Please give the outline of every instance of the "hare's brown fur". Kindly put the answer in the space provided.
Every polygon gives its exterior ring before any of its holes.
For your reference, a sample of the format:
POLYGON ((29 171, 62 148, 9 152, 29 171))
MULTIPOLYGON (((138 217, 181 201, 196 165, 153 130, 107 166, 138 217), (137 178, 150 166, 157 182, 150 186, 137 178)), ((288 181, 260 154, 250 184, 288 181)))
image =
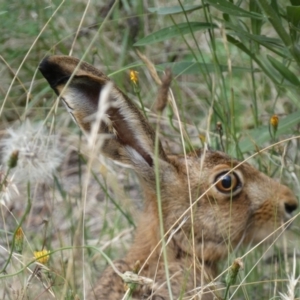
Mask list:
MULTIPOLYGON (((99 133, 105 133, 106 137, 101 146, 101 153, 109 158, 133 168, 139 176, 145 199, 144 211, 140 217, 134 242, 124 259, 113 263, 121 273, 134 270, 137 260, 143 266, 138 275, 153 279, 154 285, 138 285, 131 296, 135 299, 169 299, 171 292, 175 300, 181 295, 190 296, 202 291, 206 293, 201 299, 212 299, 215 294, 209 292, 209 287, 201 289, 215 277, 217 262, 228 254, 237 244, 252 242, 256 243, 264 239, 282 224, 290 218, 292 212, 297 206, 297 201, 290 189, 265 175, 247 163, 241 163, 219 151, 195 151, 185 156, 167 155, 159 142, 156 156, 155 147, 155 134, 150 125, 140 112, 118 88, 114 86, 110 88, 108 99, 103 100, 106 104, 105 112, 109 119, 99 121, 99 133), (160 194, 164 233, 168 233, 165 238, 169 278, 166 277, 165 262, 163 258, 157 198, 157 180, 159 176, 160 194), (169 291, 167 279, 171 287, 169 291)), ((89 132, 92 125, 91 117, 103 103, 98 103, 102 92, 110 80, 97 69, 72 57, 60 56, 53 56, 44 59, 40 66, 40 70, 55 91, 65 103, 76 121, 83 130, 89 132)), ((125 293, 123 280, 109 266, 88 298, 113 300, 122 299, 125 293)))

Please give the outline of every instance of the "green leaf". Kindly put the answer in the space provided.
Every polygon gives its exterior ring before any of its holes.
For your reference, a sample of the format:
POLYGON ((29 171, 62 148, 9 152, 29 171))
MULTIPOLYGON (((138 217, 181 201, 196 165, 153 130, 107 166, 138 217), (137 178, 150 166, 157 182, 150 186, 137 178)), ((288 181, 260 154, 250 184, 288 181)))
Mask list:
POLYGON ((228 42, 229 42, 237 47, 244 52, 255 61, 264 73, 276 84, 280 83, 279 82, 276 76, 278 74, 274 74, 269 66, 265 63, 263 58, 259 56, 254 53, 249 49, 240 41, 236 39, 229 35, 227 35, 227 38, 228 42))
MULTIPOLYGON (((266 126, 261 126, 257 128, 247 131, 243 137, 239 142, 239 147, 242 153, 249 152, 256 150, 261 149, 267 146, 266 142, 271 140, 269 129, 269 125, 264 125, 266 126)), ((280 119, 277 132, 277 136, 289 134, 293 134, 292 128, 298 125, 300 121, 300 111, 297 111, 284 118, 280 119)), ((235 149, 231 149, 230 153, 234 153, 235 149)))
POLYGON ((300 6, 288 6, 286 7, 287 15, 287 20, 293 25, 291 26, 290 27, 290 34, 293 41, 293 42, 297 42, 298 36, 299 38, 300 20, 300 6))
POLYGON ((294 6, 300 6, 300 0, 290 0, 291 4, 294 6))
POLYGON ((204 6, 202 5, 183 5, 182 7, 180 6, 161 7, 156 7, 148 8, 148 10, 152 13, 156 13, 160 15, 167 15, 181 13, 184 11, 187 12, 193 11, 199 9, 200 9, 204 6))
MULTIPOLYGON (((279 0, 271 0, 269 5, 270 7, 279 18, 280 18, 279 8, 278 1, 279 0)), ((266 13, 267 16, 270 16, 268 15, 270 14, 266 13)))
POLYGON ((299 28, 300 20, 300 6, 294 7, 296 6, 288 6, 286 7, 287 13, 287 20, 291 23, 297 28, 299 28))
POLYGON ((251 40, 256 42, 262 46, 270 50, 280 56, 286 59, 292 59, 290 52, 288 52, 280 39, 267 37, 263 35, 255 35, 248 32, 244 30, 239 30, 235 28, 233 28, 234 32, 234 34, 240 38, 240 40, 246 44, 245 41, 250 45, 251 40))
POLYGON ((231 22, 224 22, 225 25, 227 29, 231 29, 232 30, 231 35, 235 35, 239 37, 242 44, 244 44, 244 48, 248 46, 249 47, 248 51, 252 51, 251 47, 250 46, 250 42, 254 41, 275 53, 284 58, 291 59, 292 59, 292 56, 283 43, 281 39, 277 38, 270 37, 263 35, 258 35, 252 34, 248 31, 244 29, 244 27, 237 25, 231 22))
POLYGON ((232 15, 240 17, 246 17, 258 19, 264 19, 264 16, 260 14, 247 11, 239 7, 228 1, 224 0, 206 0, 207 3, 221 11, 230 15, 232 15))
POLYGON ((278 48, 282 50, 285 49, 283 44, 281 40, 277 38, 269 37, 268 37, 264 35, 258 35, 252 34, 244 30, 239 30, 235 28, 233 29, 236 29, 235 34, 241 37, 247 38, 250 40, 251 40, 255 41, 269 49, 273 51, 272 46, 278 48))
POLYGON ((267 55, 268 60, 269 60, 272 65, 283 77, 283 78, 287 80, 291 83, 297 86, 300 86, 300 83, 296 75, 288 69, 285 65, 269 55, 267 55))
POLYGON ((197 31, 201 30, 217 28, 216 24, 211 23, 197 22, 191 22, 189 23, 180 23, 180 24, 161 29, 161 30, 155 32, 143 38, 134 44, 134 46, 142 46, 147 45, 158 42, 167 40, 168 39, 186 34, 197 31))
MULTIPOLYGON (((252 33, 256 35, 260 35, 262 26, 263 24, 263 20, 254 18, 252 18, 251 21, 251 25, 252 33)), ((261 10, 256 0, 250 0, 249 4, 249 8, 251 12, 257 13, 261 13, 261 10)))
MULTIPOLYGON (((160 70, 165 70, 167 67, 171 69, 172 73, 176 75, 189 74, 201 74, 206 73, 215 72, 217 68, 223 72, 229 71, 228 70, 228 66, 219 64, 216 67, 214 64, 210 63, 203 63, 187 61, 182 61, 184 62, 166 63, 158 65, 157 64, 157 68, 160 70)), ((251 70, 250 68, 238 67, 233 66, 232 68, 233 72, 250 72, 251 70)))

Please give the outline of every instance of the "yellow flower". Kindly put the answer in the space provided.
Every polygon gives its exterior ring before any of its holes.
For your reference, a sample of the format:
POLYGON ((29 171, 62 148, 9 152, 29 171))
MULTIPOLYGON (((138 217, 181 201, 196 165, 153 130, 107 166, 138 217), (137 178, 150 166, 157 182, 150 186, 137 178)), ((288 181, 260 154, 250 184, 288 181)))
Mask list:
POLYGON ((49 260, 49 252, 51 252, 46 250, 43 250, 39 251, 34 251, 34 257, 38 262, 42 264, 46 264, 49 260))
POLYGON ((270 119, 270 123, 274 130, 275 131, 276 131, 278 127, 279 119, 277 115, 275 113, 270 119))
POLYGON ((136 85, 138 81, 138 72, 133 70, 130 70, 130 80, 136 85))

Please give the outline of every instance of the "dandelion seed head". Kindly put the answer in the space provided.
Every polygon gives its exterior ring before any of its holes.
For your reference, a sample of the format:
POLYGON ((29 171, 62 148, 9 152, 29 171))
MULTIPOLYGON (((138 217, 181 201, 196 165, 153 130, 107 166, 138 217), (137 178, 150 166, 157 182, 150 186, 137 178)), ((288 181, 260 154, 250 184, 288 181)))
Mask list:
POLYGON ((18 162, 16 166, 13 170, 16 181, 21 182, 37 182, 41 183, 49 179, 60 164, 62 160, 62 152, 58 144, 58 140, 57 136, 48 134, 45 129, 42 123, 36 123, 32 124, 27 119, 22 125, 17 128, 11 128, 7 130, 7 137, 1 141, 2 151, 2 164, 7 165, 12 154, 18 151, 18 162))

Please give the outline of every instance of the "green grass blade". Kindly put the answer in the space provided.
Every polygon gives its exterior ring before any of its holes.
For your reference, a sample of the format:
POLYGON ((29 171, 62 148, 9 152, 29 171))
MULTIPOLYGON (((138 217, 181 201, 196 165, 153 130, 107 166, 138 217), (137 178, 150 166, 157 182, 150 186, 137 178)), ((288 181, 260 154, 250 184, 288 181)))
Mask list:
MULTIPOLYGON (((216 66, 212 63, 202 63, 191 61, 182 61, 180 62, 170 63, 166 63, 158 65, 157 66, 158 69, 162 71, 166 68, 171 68, 172 72, 175 75, 192 74, 203 74, 203 72, 208 73, 215 72, 215 70, 216 66)), ((232 66, 232 70, 234 73, 245 72, 251 72, 251 69, 249 68, 244 67, 232 66)), ((228 71, 228 66, 224 64, 219 64, 218 66, 221 71, 224 72, 228 71)))
POLYGON ((228 1, 224 0, 206 0, 206 2, 210 4, 210 5, 223 12, 232 16, 243 17, 245 17, 257 19, 262 19, 265 17, 264 16, 260 14, 247 11, 239 7, 228 1))
POLYGON ((287 67, 284 64, 277 60, 273 57, 269 55, 267 55, 268 60, 269 60, 272 65, 283 77, 283 78, 287 80, 291 83, 297 86, 300 86, 300 82, 295 74, 287 67))
POLYGON ((202 5, 183 5, 182 7, 180 6, 161 7, 152 7, 147 9, 152 13, 156 13, 160 15, 167 15, 181 13, 184 11, 187 12, 189 12, 200 9, 204 6, 202 5))
POLYGON ((164 41, 168 39, 181 36, 181 35, 191 33, 191 29, 194 33, 196 31, 217 28, 216 24, 211 23, 201 22, 192 22, 188 23, 184 23, 178 24, 174 26, 167 27, 153 33, 141 39, 133 45, 136 46, 143 46, 151 44, 158 42, 164 41))

